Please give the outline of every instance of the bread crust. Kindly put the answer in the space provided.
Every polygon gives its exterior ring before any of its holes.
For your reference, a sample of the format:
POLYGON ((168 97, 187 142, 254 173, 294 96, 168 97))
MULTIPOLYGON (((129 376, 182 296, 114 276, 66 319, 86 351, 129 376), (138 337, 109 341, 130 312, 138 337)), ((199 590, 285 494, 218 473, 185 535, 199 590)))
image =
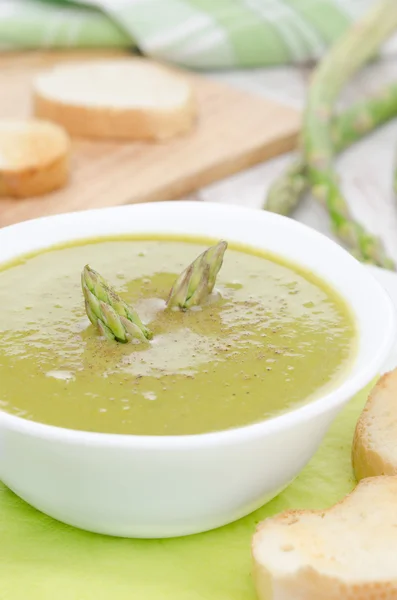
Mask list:
POLYGON ((349 585, 324 575, 309 567, 300 571, 292 578, 279 578, 275 584, 272 575, 265 567, 254 564, 254 581, 259 600, 397 600, 397 582, 375 582, 349 585))
POLYGON ((392 412, 394 402, 397 417, 397 368, 381 377, 370 394, 364 409, 357 423, 354 436, 352 450, 352 462, 355 475, 358 481, 364 478, 385 475, 397 475, 397 462, 393 463, 384 456, 382 447, 375 447, 371 440, 369 426, 374 426, 375 412, 375 407, 379 402, 390 404, 392 412))
MULTIPOLYGON (((354 501, 354 495, 357 490, 369 486, 374 486, 385 477, 375 477, 361 481, 355 489, 347 496, 328 510, 289 510, 268 519, 259 524, 253 537, 251 549, 253 561, 253 575, 255 586, 259 600, 397 600, 397 560, 396 564, 396 579, 392 581, 379 581, 347 583, 335 577, 331 577, 308 565, 289 576, 281 573, 273 573, 260 561, 260 548, 263 543, 262 535, 270 521, 281 526, 291 524, 300 520, 301 516, 312 515, 318 515, 323 517, 332 512, 342 510, 345 503, 354 501)), ((397 477, 390 477, 386 479, 392 479, 397 487, 397 477)))
POLYGON ((42 195, 63 187, 68 182, 70 165, 70 141, 68 136, 61 128, 54 124, 36 120, 28 121, 0 122, 0 197, 24 198, 42 195))
MULTIPOLYGON (((57 123, 63 127, 73 136, 96 139, 115 139, 135 141, 161 141, 190 132, 195 120, 197 111, 195 95, 187 79, 159 65, 155 65, 146 59, 131 59, 131 61, 147 62, 151 70, 154 68, 163 74, 167 74, 170 79, 169 84, 182 82, 186 90, 186 97, 183 103, 165 107, 161 104, 161 88, 158 92, 159 98, 158 105, 141 107, 137 106, 109 106, 105 102, 94 106, 83 98, 78 102, 70 102, 60 96, 56 98, 47 94, 36 80, 33 91, 33 105, 34 113, 37 117, 50 120, 57 123)), ((45 77, 51 77, 51 73, 47 73, 45 77)), ((89 69, 87 65, 87 78, 89 75, 89 69)), ((116 66, 119 61, 113 61, 116 66)), ((149 76, 153 78, 153 73, 149 76)))

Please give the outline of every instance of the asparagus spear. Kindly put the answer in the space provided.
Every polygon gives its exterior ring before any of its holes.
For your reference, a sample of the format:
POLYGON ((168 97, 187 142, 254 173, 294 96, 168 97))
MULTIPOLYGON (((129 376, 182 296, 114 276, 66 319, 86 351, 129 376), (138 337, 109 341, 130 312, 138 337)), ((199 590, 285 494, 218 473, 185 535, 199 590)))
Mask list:
POLYGON ((216 245, 211 247, 204 252, 179 275, 170 292, 167 302, 167 307, 172 307, 177 306, 183 309, 187 309, 204 303, 212 292, 214 287, 217 275, 223 263, 224 254, 227 248, 227 242, 221 241, 216 245))
POLYGON ((120 297, 104 278, 87 264, 82 271, 81 281, 85 302, 85 306, 87 315, 92 324, 97 327, 101 334, 108 339, 125 343, 134 339, 144 341, 152 337, 150 330, 143 324, 135 310, 128 305, 120 297))
POLYGON ((266 201, 265 210, 284 215, 289 215, 295 209, 303 195, 309 187, 309 183, 306 165, 304 158, 301 154, 293 161, 281 175, 274 181, 269 189, 266 201))
POLYGON ((340 190, 338 179, 332 165, 333 148, 330 124, 333 108, 341 88, 362 65, 375 55, 380 46, 393 32, 397 27, 397 0, 380 0, 369 13, 338 41, 315 71, 309 91, 307 106, 305 112, 302 138, 305 158, 308 168, 308 173, 313 192, 320 200, 324 201, 329 211, 334 231, 360 260, 388 268, 394 268, 393 262, 388 258, 380 240, 368 232, 354 220, 349 211, 348 205, 340 190))
MULTIPOLYGON (((393 82, 372 97, 358 102, 333 119, 331 127, 331 136, 335 152, 339 153, 378 127, 386 123, 397 115, 397 83, 393 82)), ((301 198, 310 186, 305 160, 301 153, 274 182, 267 193, 266 210, 284 215, 288 215, 295 209, 301 198)))

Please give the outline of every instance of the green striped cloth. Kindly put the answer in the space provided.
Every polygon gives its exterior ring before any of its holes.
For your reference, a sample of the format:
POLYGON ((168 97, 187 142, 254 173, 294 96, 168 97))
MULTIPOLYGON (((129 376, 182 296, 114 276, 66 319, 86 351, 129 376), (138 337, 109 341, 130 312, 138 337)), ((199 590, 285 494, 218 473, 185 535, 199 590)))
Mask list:
POLYGON ((319 59, 326 49, 354 20, 359 18, 376 0, 87 0, 83 2, 64 0, 0 0, 0 51, 30 48, 63 48, 67 47, 136 48, 147 55, 194 68, 236 68, 310 62, 319 59))

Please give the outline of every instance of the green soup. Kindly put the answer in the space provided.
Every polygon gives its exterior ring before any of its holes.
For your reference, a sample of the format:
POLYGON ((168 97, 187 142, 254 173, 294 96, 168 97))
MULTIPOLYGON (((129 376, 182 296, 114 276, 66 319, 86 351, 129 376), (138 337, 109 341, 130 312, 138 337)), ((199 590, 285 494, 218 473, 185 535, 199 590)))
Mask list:
POLYGON ((355 347, 356 334, 354 321, 344 301, 324 283, 309 273, 269 255, 233 245, 229 246, 216 284, 221 296, 218 300, 199 309, 185 311, 165 310, 165 300, 177 274, 211 243, 206 240, 168 238, 161 239, 118 238, 90 240, 82 243, 53 248, 6 265, 0 272, 0 407, 9 413, 43 423, 80 430, 123 434, 164 435, 196 434, 239 427, 273 417, 311 401, 326 390, 334 387, 349 367, 355 347), (122 344, 102 338, 86 318, 80 284, 80 271, 87 262, 97 269, 137 311, 155 335, 148 344, 122 344))

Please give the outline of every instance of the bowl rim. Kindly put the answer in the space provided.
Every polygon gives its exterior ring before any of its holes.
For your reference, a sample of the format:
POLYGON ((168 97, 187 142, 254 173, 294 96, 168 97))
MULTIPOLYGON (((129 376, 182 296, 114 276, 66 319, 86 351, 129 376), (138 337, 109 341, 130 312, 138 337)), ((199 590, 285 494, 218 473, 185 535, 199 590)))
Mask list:
MULTIPOLYGON (((160 202, 164 208, 177 205, 188 210, 211 211, 222 213, 234 213, 236 219, 243 214, 252 213, 253 218, 268 219, 277 226, 281 223, 284 229, 299 230, 314 241, 318 240, 336 248, 343 259, 359 270, 383 298, 387 321, 383 344, 374 350, 371 360, 354 376, 349 376, 348 372, 334 388, 308 403, 266 420, 230 429, 198 434, 187 434, 166 436, 104 433, 70 429, 29 420, 9 413, 0 408, 0 439, 4 428, 23 434, 73 445, 120 447, 132 449, 172 450, 222 446, 248 441, 290 429, 317 416, 340 409, 347 400, 362 390, 377 376, 393 346, 397 325, 394 306, 389 295, 373 274, 334 241, 323 234, 299 222, 277 214, 241 206, 220 204, 216 203, 178 200, 174 201, 160 202)), ((33 227, 72 221, 84 215, 88 216, 100 213, 104 215, 117 212, 121 215, 142 206, 157 206, 152 204, 136 204, 71 212, 46 216, 21 222, 0 229, 0 245, 3 235, 21 234, 33 227)), ((80 240, 105 236, 95 233, 95 227, 91 235, 74 238, 80 240)), ((203 233, 196 236, 210 237, 214 236, 203 233)), ((291 263, 300 264, 291 257, 291 263)), ((30 252, 22 250, 20 256, 30 252)), ((51 248, 54 244, 42 246, 51 248)), ((232 241, 239 243, 238 239, 232 241)))

